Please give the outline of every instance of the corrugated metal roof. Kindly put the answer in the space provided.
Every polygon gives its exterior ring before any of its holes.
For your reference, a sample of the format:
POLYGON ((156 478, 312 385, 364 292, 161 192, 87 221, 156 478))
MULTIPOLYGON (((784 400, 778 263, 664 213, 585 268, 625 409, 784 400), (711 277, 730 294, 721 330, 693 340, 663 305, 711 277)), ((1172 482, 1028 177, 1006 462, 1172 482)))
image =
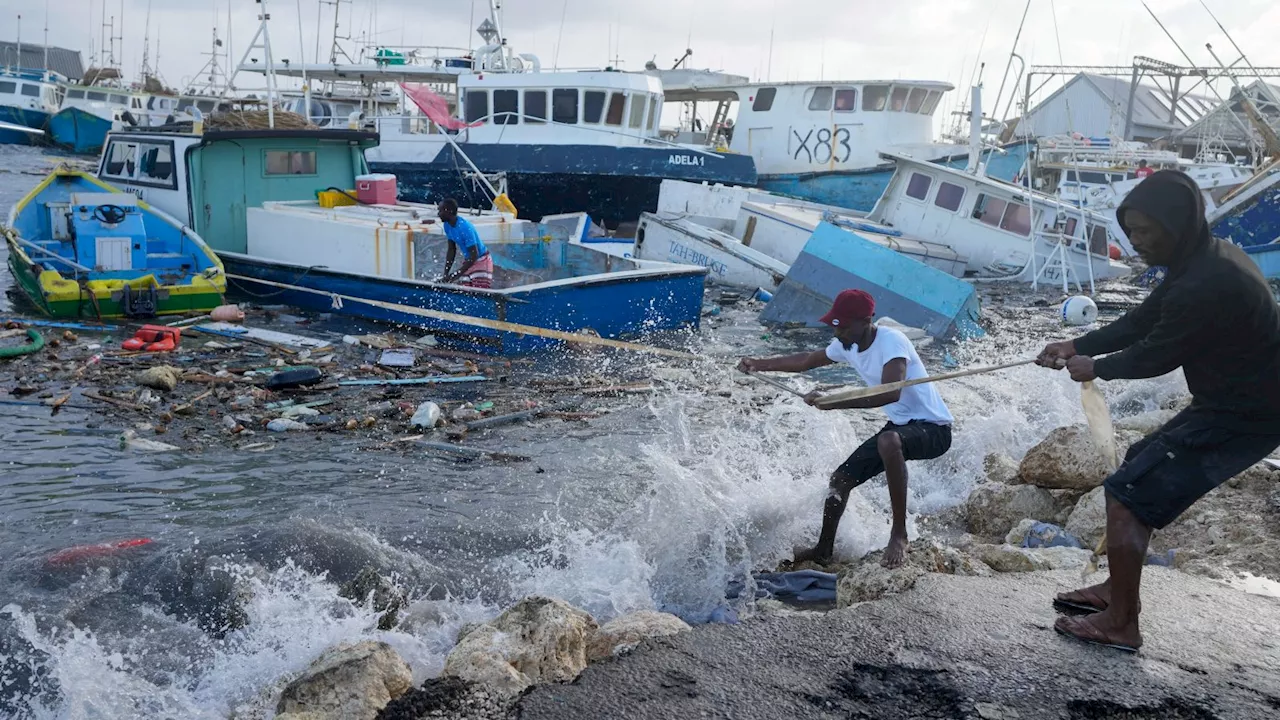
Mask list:
MULTIPOLYGON (((1195 121, 1175 134, 1180 137, 1192 137, 1210 127, 1214 133, 1220 133, 1225 140, 1242 142, 1248 140, 1243 129, 1252 127, 1252 122, 1243 109, 1239 92, 1233 88, 1226 101, 1222 103, 1215 102, 1212 108, 1195 121), (1236 116, 1234 120, 1229 117, 1233 114, 1236 116)), ((1257 79, 1245 86, 1262 116, 1275 128, 1280 131, 1280 108, 1272 98, 1280 99, 1280 85, 1267 83, 1266 87, 1270 88, 1271 98, 1267 95, 1263 88, 1263 80, 1257 79)))
MULTIPOLYGON (((21 58, 18 57, 17 43, 10 41, 0 41, 0 66, 15 66, 27 69, 39 70, 45 67, 44 46, 25 43, 21 45, 21 58)), ((85 73, 80 51, 58 47, 48 46, 48 69, 74 80, 79 80, 85 73)))
MULTIPOLYGON (((1165 88, 1140 82, 1134 95, 1133 124, 1175 130, 1184 128, 1203 117, 1216 103, 1204 96, 1196 94, 1180 94, 1174 122, 1170 124, 1169 117, 1172 101, 1169 91, 1165 88)), ((1122 110, 1127 110, 1131 86, 1131 79, 1082 74, 1083 78, 1092 84, 1114 105, 1122 110)))

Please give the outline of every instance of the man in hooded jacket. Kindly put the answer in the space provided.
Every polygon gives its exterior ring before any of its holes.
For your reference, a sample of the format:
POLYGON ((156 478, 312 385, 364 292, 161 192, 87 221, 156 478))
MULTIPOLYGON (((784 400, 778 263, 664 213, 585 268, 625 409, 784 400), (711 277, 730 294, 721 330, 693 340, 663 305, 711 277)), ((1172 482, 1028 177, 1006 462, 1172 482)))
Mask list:
POLYGON ((1186 174, 1172 170, 1154 173, 1135 188, 1117 210, 1119 222, 1138 253, 1148 264, 1168 266, 1167 276, 1142 304, 1111 324, 1071 341, 1048 344, 1037 361, 1050 368, 1066 367, 1075 381, 1153 378, 1182 367, 1192 399, 1191 405, 1156 431, 1131 447, 1121 467, 1105 481, 1110 578, 1101 584, 1059 595, 1053 602, 1058 609, 1073 614, 1059 618, 1054 627, 1060 634, 1134 653, 1142 644, 1138 621, 1141 572, 1152 530, 1165 527, 1215 487, 1268 456, 1280 445, 1280 310, 1262 273, 1241 249, 1210 235, 1200 190, 1186 174))

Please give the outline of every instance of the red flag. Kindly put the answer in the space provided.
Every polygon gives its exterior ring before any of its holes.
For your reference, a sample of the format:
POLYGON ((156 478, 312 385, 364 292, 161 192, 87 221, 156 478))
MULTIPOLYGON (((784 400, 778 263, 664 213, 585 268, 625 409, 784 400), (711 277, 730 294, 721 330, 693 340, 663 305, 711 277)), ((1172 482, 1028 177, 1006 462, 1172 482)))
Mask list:
POLYGON ((469 124, 453 116, 449 112, 446 100, 423 85, 412 85, 401 83, 401 87, 405 93, 423 113, 427 118, 440 127, 449 130, 459 130, 483 125, 483 121, 469 124))

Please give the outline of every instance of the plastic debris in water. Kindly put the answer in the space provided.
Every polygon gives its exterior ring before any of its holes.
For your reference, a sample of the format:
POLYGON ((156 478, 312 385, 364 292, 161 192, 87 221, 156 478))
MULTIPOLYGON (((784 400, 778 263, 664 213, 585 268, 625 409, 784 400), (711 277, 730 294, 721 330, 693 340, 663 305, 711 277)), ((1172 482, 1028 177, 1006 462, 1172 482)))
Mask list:
POLYGON ((111 555, 118 551, 147 545, 153 542, 150 538, 135 538, 111 543, 75 546, 60 551, 49 557, 47 562, 52 565, 62 565, 86 559, 111 555))

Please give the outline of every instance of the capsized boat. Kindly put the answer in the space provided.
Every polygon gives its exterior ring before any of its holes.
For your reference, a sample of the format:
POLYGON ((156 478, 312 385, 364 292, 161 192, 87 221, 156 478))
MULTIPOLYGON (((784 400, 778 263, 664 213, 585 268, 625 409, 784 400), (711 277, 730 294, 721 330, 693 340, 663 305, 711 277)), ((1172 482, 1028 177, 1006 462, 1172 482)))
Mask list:
POLYGON ((19 287, 41 312, 54 317, 146 317, 212 309, 221 303, 227 285, 222 263, 193 230, 130 194, 112 187, 87 174, 60 166, 14 206, 2 231, 8 246, 8 265, 19 287))

